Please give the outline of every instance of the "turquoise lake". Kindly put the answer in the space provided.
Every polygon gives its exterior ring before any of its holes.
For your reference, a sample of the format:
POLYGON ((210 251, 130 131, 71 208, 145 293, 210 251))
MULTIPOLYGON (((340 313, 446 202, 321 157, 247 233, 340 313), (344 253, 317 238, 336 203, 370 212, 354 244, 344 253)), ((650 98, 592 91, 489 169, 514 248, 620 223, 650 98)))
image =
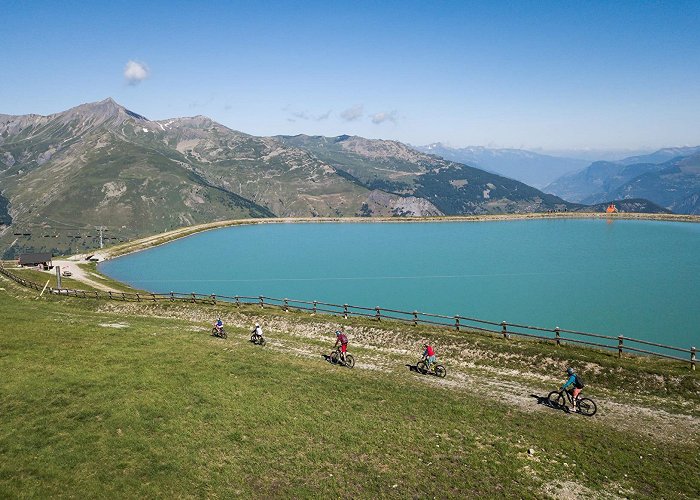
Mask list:
POLYGON ((700 344, 700 224, 649 221, 586 219, 543 219, 489 222, 261 224, 220 229, 201 233, 155 248, 102 263, 101 272, 142 289, 157 292, 171 291, 279 297, 454 315, 462 315, 484 319, 632 337, 688 348, 700 344))

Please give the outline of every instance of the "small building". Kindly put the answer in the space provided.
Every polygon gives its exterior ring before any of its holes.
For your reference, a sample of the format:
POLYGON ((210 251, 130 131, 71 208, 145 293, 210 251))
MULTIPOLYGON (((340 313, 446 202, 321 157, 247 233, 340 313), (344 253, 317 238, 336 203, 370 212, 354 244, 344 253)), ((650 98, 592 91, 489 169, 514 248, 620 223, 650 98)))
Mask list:
POLYGON ((19 265, 22 266, 31 266, 29 267, 39 266, 45 269, 49 269, 53 267, 52 258, 52 253, 29 253, 27 254, 21 254, 19 257, 19 265))

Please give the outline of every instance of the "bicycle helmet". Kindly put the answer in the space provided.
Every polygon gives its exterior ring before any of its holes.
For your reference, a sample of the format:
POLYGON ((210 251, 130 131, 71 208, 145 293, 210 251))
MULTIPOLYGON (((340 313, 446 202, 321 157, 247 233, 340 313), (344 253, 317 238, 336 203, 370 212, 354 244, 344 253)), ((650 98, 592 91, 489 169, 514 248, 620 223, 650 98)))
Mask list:
POLYGON ((256 323, 255 326, 256 328, 260 326, 259 323, 256 323))
POLYGON ((335 336, 339 336, 341 335, 341 331, 340 330, 336 330, 335 334, 337 335, 335 336))
POLYGON ((566 370, 566 373, 569 375, 573 375, 574 373, 574 369, 570 367, 569 366, 566 370))

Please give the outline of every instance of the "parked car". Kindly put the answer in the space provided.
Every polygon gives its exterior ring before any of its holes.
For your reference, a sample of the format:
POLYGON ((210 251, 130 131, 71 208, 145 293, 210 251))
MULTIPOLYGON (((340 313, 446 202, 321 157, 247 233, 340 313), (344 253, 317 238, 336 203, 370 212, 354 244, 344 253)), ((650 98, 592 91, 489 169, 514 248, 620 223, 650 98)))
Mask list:
POLYGON ((72 272, 71 271, 66 269, 62 271, 62 276, 64 277, 68 277, 72 276, 72 272))

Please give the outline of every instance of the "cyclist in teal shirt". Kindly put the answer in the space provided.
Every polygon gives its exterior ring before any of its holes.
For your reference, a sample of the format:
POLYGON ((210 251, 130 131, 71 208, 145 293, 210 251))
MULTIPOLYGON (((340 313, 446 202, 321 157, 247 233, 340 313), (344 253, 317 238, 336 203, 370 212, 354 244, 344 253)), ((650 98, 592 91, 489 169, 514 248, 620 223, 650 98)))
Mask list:
POLYGON ((572 411, 576 411, 577 401, 578 396, 583 388, 583 383, 575 372, 573 368, 569 367, 566 371, 569 377, 560 390, 569 392, 572 396, 572 411))

